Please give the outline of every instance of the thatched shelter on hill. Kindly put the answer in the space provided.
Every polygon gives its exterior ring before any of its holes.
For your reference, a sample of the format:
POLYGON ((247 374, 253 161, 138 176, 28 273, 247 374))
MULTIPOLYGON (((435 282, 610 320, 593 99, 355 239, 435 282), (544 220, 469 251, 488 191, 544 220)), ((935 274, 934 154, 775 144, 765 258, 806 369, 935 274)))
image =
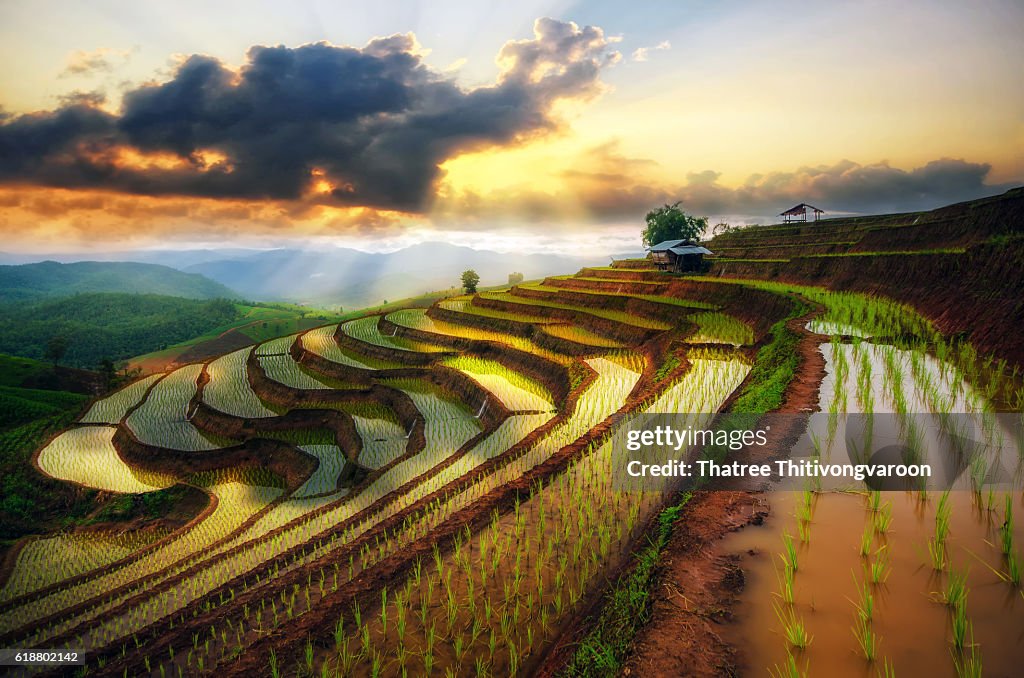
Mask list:
POLYGON ((779 216, 783 216, 786 223, 794 221, 800 221, 807 222, 807 210, 813 210, 814 221, 818 221, 824 211, 811 205, 805 203, 801 203, 779 214, 779 216))

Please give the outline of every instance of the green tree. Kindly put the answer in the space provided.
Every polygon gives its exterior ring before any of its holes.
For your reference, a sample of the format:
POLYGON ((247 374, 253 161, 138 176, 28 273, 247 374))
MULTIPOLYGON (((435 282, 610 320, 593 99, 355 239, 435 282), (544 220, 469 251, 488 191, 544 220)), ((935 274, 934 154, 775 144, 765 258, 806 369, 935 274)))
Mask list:
POLYGON ((112 359, 105 358, 100 361, 99 371, 103 379, 106 390, 113 388, 117 378, 117 369, 112 359))
POLYGON ((475 270, 469 269, 462 273, 461 278, 462 286, 468 294, 472 294, 477 291, 477 287, 480 281, 480 277, 475 270))
POLYGON ((61 335, 57 335, 50 338, 46 347, 46 357, 56 366, 62 360, 68 349, 68 342, 67 338, 61 335))
POLYGON ((523 273, 519 272, 513 272, 508 275, 508 285, 515 285, 519 284, 523 282, 525 277, 523 273))
POLYGON ((664 241, 677 239, 690 240, 697 240, 704 233, 708 226, 708 217, 695 217, 687 214, 679 207, 680 201, 673 204, 668 204, 647 213, 645 218, 646 226, 642 233, 644 246, 650 247, 664 241))

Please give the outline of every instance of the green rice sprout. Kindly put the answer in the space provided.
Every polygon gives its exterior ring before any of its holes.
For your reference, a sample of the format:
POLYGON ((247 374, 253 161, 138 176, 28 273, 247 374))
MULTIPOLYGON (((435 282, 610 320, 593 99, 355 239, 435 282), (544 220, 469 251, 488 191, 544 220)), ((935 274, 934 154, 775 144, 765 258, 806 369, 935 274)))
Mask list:
POLYGON ((798 561, 796 548, 792 536, 788 531, 784 531, 782 538, 785 551, 782 557, 787 566, 795 573, 798 569, 798 561))
POLYGON ((872 560, 870 560, 866 568, 868 577, 871 583, 876 585, 880 585, 885 583, 891 571, 889 554, 887 545, 884 545, 876 551, 872 560))
POLYGON ((774 608, 777 617, 783 628, 783 634, 789 644, 795 648, 804 649, 811 644, 813 637, 808 634, 803 620, 792 607, 783 608, 776 604, 774 608))
POLYGON ((804 665, 801 669, 792 653, 787 650, 787 658, 782 666, 776 665, 768 669, 769 675, 773 678, 806 678, 808 672, 809 660, 806 660, 804 665))
POLYGON ((877 655, 877 645, 880 639, 876 635, 871 626, 870 621, 862 615, 858 614, 852 629, 855 638, 867 662, 873 662, 877 655))

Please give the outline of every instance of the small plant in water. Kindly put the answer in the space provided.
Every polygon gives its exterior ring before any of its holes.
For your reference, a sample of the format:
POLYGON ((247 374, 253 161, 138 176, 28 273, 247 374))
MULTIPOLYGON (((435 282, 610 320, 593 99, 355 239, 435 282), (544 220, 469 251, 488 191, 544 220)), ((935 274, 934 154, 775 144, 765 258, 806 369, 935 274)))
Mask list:
POLYGON ((783 532, 783 541, 785 552, 782 557, 789 567, 795 572, 798 570, 798 565, 796 548, 792 536, 786 531, 783 532))
POLYGON ((869 620, 858 614, 852 629, 859 646, 865 658, 869 662, 873 662, 877 654, 877 646, 879 639, 874 632, 872 628, 869 620))
POLYGON ((782 666, 776 665, 769 669, 769 675, 773 678, 805 678, 808 674, 808 663, 806 660, 802 669, 798 664, 792 652, 787 652, 787 658, 785 662, 782 666))
POLYGON ((776 615, 783 627, 783 632, 786 639, 793 647, 803 649, 807 647, 811 644, 813 637, 808 634, 802 618, 791 608, 784 608, 776 604, 774 607, 776 615))

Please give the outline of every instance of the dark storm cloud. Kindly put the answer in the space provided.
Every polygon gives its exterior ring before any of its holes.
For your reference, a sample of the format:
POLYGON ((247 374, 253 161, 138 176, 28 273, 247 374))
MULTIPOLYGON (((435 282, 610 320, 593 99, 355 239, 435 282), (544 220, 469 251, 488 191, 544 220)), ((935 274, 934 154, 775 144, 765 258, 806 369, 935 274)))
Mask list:
POLYGON ((377 39, 360 49, 322 44, 250 48, 245 65, 237 73, 210 56, 193 55, 181 64, 170 81, 144 85, 126 93, 119 114, 105 112, 79 97, 55 110, 0 120, 0 182, 75 188, 102 188, 138 194, 293 200, 305 197, 316 182, 327 180, 335 189, 315 199, 332 204, 421 211, 430 203, 441 163, 465 149, 510 143, 557 126, 549 111, 556 99, 589 97, 600 91, 599 70, 618 58, 600 29, 540 18, 533 39, 508 42, 498 56, 503 69, 495 85, 466 90, 422 62, 411 34, 377 39), (144 159, 161 158, 163 164, 125 161, 125 149, 144 159))
POLYGON ((478 219, 493 227, 512 213, 539 221, 577 223, 581 217, 590 222, 614 223, 638 218, 654 207, 679 200, 687 211, 700 215, 748 217, 763 221, 775 219, 779 212, 801 202, 809 202, 831 213, 854 213, 865 214, 923 210, 1004 192, 1017 184, 997 184, 986 181, 992 166, 958 159, 938 159, 908 171, 883 164, 862 165, 846 160, 827 166, 803 167, 794 171, 753 174, 740 186, 732 187, 719 184, 721 173, 712 170, 690 173, 679 183, 657 181, 653 177, 661 172, 654 161, 623 156, 615 141, 583 151, 572 164, 575 169, 559 173, 566 189, 553 192, 521 188, 500 189, 483 193, 467 191, 450 195, 435 216, 478 219))
POLYGON ((944 158, 931 161, 920 167, 909 170, 892 167, 885 163, 862 165, 845 160, 830 166, 805 167, 793 172, 777 172, 749 177, 743 186, 733 189, 721 188, 717 183, 717 176, 704 175, 700 181, 690 177, 685 192, 694 200, 704 204, 708 211, 724 213, 775 214, 799 202, 806 201, 833 212, 878 213, 930 209, 950 203, 992 194, 1007 189, 1011 186, 986 183, 991 164, 944 158))
MULTIPOLYGON (((565 174, 580 201, 590 213, 601 219, 611 220, 644 212, 653 205, 680 200, 690 211, 714 215, 732 214, 771 217, 799 202, 808 202, 831 212, 876 213, 922 210, 993 194, 1009 189, 1014 184, 994 184, 986 181, 992 165, 944 157, 910 170, 896 168, 884 163, 862 165, 846 160, 827 166, 803 167, 794 171, 753 174, 738 188, 719 184, 720 173, 710 170, 687 174, 685 181, 674 185, 640 181, 635 171, 574 171, 565 174)), ((600 148, 591 152, 592 165, 607 167, 611 162, 628 167, 641 167, 636 160, 623 159, 612 151, 600 148), (599 162, 601 155, 609 162, 599 162)), ((537 200, 522 196, 535 212, 543 208, 537 200)))

